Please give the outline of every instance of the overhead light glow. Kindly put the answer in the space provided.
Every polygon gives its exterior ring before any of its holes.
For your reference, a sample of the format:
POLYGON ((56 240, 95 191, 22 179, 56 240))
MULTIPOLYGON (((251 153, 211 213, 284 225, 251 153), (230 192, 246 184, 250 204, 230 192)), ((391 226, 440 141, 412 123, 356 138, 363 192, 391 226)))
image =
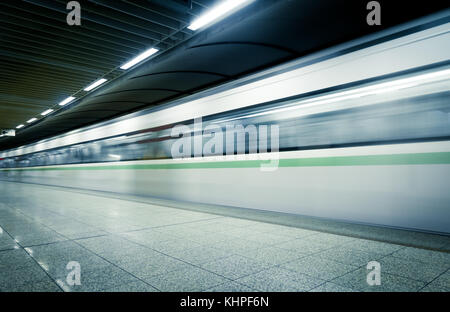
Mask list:
POLYGON ((128 69, 138 63, 149 57, 159 51, 160 50, 153 48, 151 48, 147 50, 123 65, 120 68, 125 70, 128 69))
POLYGON ((63 106, 69 103, 75 99, 76 98, 71 96, 67 98, 59 103, 60 106, 63 106))
POLYGON ((226 0, 221 3, 204 14, 197 19, 192 22, 187 28, 194 31, 206 25, 210 24, 214 21, 216 21, 220 18, 225 16, 224 15, 231 12, 231 11, 248 4, 252 1, 249 0, 226 0))
POLYGON ((25 126, 22 124, 19 125, 15 128, 19 129, 25 126))
POLYGON ((27 123, 31 123, 37 120, 37 118, 32 118, 28 120, 27 123))
POLYGON ((100 79, 99 79, 88 86, 83 90, 85 91, 89 91, 97 87, 107 81, 107 79, 102 78, 100 79))
POLYGON ((49 114, 54 111, 53 109, 49 109, 41 113, 42 116, 45 116, 49 114))

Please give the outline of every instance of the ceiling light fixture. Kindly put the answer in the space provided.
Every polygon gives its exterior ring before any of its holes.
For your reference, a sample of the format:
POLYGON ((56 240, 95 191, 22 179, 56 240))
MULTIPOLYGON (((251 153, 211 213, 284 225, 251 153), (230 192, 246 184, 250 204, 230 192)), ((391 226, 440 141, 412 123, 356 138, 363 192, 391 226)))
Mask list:
POLYGON ((120 68, 124 70, 128 69, 138 63, 149 57, 154 54, 158 52, 160 50, 153 48, 151 48, 140 54, 131 60, 120 67, 120 68))
POLYGON ((15 128, 19 129, 25 126, 22 124, 19 125, 15 128))
POLYGON ((71 96, 69 97, 68 97, 64 100, 59 103, 60 106, 63 106, 71 102, 76 98, 71 96))
POLYGON ((84 91, 90 91, 95 88, 101 85, 102 84, 108 80, 106 79, 102 78, 100 79, 99 79, 94 82, 85 88, 84 91))
POLYGON ((27 123, 31 123, 37 120, 37 118, 32 118, 28 120, 27 123))
POLYGON ((225 16, 225 14, 230 13, 232 11, 242 7, 250 3, 250 0, 226 0, 221 3, 215 7, 208 11, 197 19, 192 22, 187 28, 194 31, 202 27, 210 24, 215 21, 217 21, 225 16))
POLYGON ((54 111, 53 109, 49 109, 41 113, 42 116, 45 116, 49 114, 54 111))

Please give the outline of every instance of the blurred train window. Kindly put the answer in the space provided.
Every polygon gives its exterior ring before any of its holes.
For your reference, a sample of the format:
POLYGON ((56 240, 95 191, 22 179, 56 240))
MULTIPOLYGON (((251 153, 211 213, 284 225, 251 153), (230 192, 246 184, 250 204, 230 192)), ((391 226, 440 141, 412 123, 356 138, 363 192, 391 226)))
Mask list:
MULTIPOLYGON (((279 126, 279 147, 281 151, 317 148, 346 146, 358 144, 382 144, 388 142, 405 142, 409 140, 425 140, 448 139, 450 135, 450 99, 449 81, 421 84, 392 93, 373 94, 353 99, 343 100, 327 110, 325 106, 316 110, 299 105, 287 113, 279 109, 291 105, 292 101, 281 101, 276 105, 262 106, 252 111, 245 109, 222 113, 205 118, 204 127, 212 123, 224 129, 228 120, 233 119, 233 124, 250 125, 264 125, 275 124, 279 126)), ((21 167, 132 160, 171 158, 171 147, 175 139, 170 136, 170 129, 134 134, 124 134, 120 136, 21 156, 0 160, 0 167, 21 167)))

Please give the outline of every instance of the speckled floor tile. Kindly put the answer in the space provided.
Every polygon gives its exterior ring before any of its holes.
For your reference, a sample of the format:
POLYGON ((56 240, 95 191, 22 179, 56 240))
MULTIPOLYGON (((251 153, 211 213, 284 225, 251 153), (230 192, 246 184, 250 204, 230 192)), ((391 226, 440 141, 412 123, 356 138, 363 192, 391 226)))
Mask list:
POLYGON ((229 281, 223 277, 195 267, 191 267, 185 269, 174 271, 168 273, 155 276, 145 279, 145 281, 157 289, 162 291, 171 292, 193 292, 205 290, 229 281))
POLYGON ((284 227, 279 227, 270 229, 267 233, 272 233, 274 234, 286 236, 294 238, 302 238, 310 236, 319 234, 321 232, 309 230, 291 227, 283 226, 284 227))
POLYGON ((422 292, 450 292, 450 271, 445 271, 447 272, 443 274, 438 277, 425 286, 425 287, 420 290, 422 292))
POLYGON ((248 240, 257 242, 262 243, 268 245, 273 245, 293 240, 294 238, 287 236, 270 233, 259 233, 257 234, 249 235, 245 237, 248 240))
POLYGON ((263 243, 252 241, 247 240, 242 238, 241 239, 237 238, 234 238, 236 239, 224 241, 212 244, 209 246, 216 248, 227 251, 231 254, 239 254, 240 251, 244 251, 252 249, 258 249, 262 248, 267 247, 267 245, 263 243))
POLYGON ((7 290, 10 292, 62 292, 62 290, 52 279, 48 278, 49 279, 38 282, 31 282, 21 285, 17 285, 12 287, 7 290))
POLYGON ((14 236, 14 238, 21 246, 25 247, 45 244, 57 242, 67 240, 65 237, 55 232, 51 231, 44 231, 44 232, 28 234, 19 234, 14 236))
POLYGON ((367 265, 371 261, 378 260, 385 256, 378 254, 365 252, 353 249, 343 246, 339 246, 315 254, 315 256, 331 260, 338 262, 355 266, 363 266, 367 265))
POLYGON ((356 292, 356 290, 352 289, 352 288, 340 286, 336 284, 329 282, 327 282, 317 287, 309 291, 312 292, 356 292))
POLYGON ((18 246, 14 240, 7 234, 1 230, 0 231, 0 251, 4 250, 8 250, 13 249, 18 246))
POLYGON ((47 274, 42 270, 38 264, 34 263, 12 271, 2 271, 2 274, 0 274, 0 291, 7 291, 11 289, 17 289, 22 287, 23 285, 36 283, 38 282, 50 280, 47 274))
POLYGON ((423 282, 406 278, 399 276, 381 272, 380 280, 382 284, 370 286, 367 282, 367 274, 371 271, 364 268, 359 269, 348 273, 340 277, 333 279, 331 282, 341 286, 352 288, 359 291, 374 292, 415 292, 422 288, 426 284, 423 282))
POLYGON ((31 257, 22 249, 14 249, 8 250, 0 251, 0 272, 8 272, 28 266, 32 265, 35 263, 31 257))
POLYGON ((251 288, 239 283, 232 281, 230 281, 223 284, 218 285, 208 289, 204 290, 204 292, 257 292, 257 290, 251 288))
POLYGON ((144 282, 138 280, 130 283, 127 283, 110 288, 101 291, 104 292, 158 292, 158 290, 144 282))
POLYGON ((370 253, 374 253, 384 255, 388 255, 398 250, 404 248, 404 246, 375 241, 368 240, 362 239, 357 239, 346 243, 343 247, 351 248, 356 250, 370 253))
POLYGON ((182 261, 165 255, 160 254, 157 254, 146 257, 139 258, 133 257, 127 257, 115 262, 116 265, 131 273, 137 277, 144 279, 154 276, 168 273, 173 271, 191 268, 193 266, 188 263, 182 261))
POLYGON ((397 251, 392 254, 392 256, 401 258, 409 260, 415 260, 427 263, 434 264, 438 263, 450 269, 450 253, 422 249, 407 247, 397 251))
POLYGON ((294 250, 301 253, 307 254, 311 254, 319 252, 330 248, 333 247, 328 244, 325 244, 317 242, 311 241, 309 238, 311 237, 305 237, 298 239, 292 240, 275 245, 277 247, 284 249, 290 250, 294 250))
POLYGON ((201 264, 201 267, 207 270, 218 274, 227 278, 234 279, 257 272, 262 270, 266 268, 271 265, 262 263, 258 261, 245 257, 237 255, 233 255, 228 257, 201 264))
POLYGON ((199 265, 219 259, 225 258, 230 256, 229 252, 217 248, 206 246, 200 246, 200 247, 184 249, 173 252, 169 254, 175 258, 176 258, 192 264, 199 265))
POLYGON ((324 281, 301 273, 293 272, 279 267, 275 267, 234 280, 237 282, 246 285, 251 288, 261 291, 268 292, 288 292, 307 291, 325 282, 324 281))
POLYGON ((388 256, 378 261, 381 263, 381 270, 384 272, 393 274, 420 281, 426 282, 430 282, 437 277, 446 271, 448 267, 437 264, 431 264, 418 261, 414 260, 408 260, 391 256, 388 256))
POLYGON ((319 233, 319 234, 306 237, 305 240, 309 240, 308 241, 320 243, 326 245, 333 246, 337 246, 345 244, 355 240, 355 238, 341 235, 338 235, 326 233, 319 233))
POLYGON ((315 256, 309 256, 280 265, 283 268, 300 273, 306 274, 313 277, 325 280, 330 280, 339 276, 341 276, 356 269, 358 267, 354 266, 340 263, 326 259, 315 256))
POLYGON ((276 265, 281 264, 297 259, 307 256, 302 253, 295 250, 289 250, 271 246, 263 248, 259 249, 255 249, 245 250, 240 251, 240 255, 265 263, 276 265))
POLYGON ((134 276, 114 266, 110 265, 110 266, 105 267, 88 272, 81 270, 81 285, 71 285, 68 281, 67 275, 65 278, 56 279, 57 284, 66 292, 93 292, 108 289, 132 282, 137 280, 134 276))
POLYGON ((107 261, 71 241, 65 241, 52 244, 37 246, 26 248, 28 252, 41 267, 51 276, 55 279, 64 279, 71 270, 66 268, 71 261, 76 262, 79 264, 82 271, 92 271, 104 268, 110 265, 107 261))

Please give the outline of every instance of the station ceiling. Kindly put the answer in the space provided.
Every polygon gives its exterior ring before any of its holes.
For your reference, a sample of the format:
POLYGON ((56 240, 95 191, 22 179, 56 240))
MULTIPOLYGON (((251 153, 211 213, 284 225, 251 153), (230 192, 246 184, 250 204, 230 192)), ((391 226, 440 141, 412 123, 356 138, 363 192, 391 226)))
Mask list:
POLYGON ((0 150, 8 149, 148 107, 157 105, 283 62, 423 16, 446 8, 446 1, 429 1, 426 6, 413 6, 407 1, 380 1, 382 9, 382 26, 370 26, 366 24, 367 1, 357 0, 336 1, 332 0, 309 1, 303 0, 256 0, 241 10, 202 31, 193 31, 187 28, 190 22, 221 1, 211 0, 134 0, 121 1, 99 0, 81 1, 81 26, 69 26, 66 21, 67 11, 65 0, 0 1, 0 129, 13 129, 21 123, 27 126, 17 131, 16 137, 0 137, 0 150), (158 55, 128 71, 121 70, 119 66, 150 47, 159 49, 158 55), (83 91, 84 87, 100 77, 108 78, 108 83, 91 93, 83 91), (74 94, 77 100, 63 107, 58 106, 59 102, 74 94), (56 110, 45 118, 39 114, 50 107, 56 110), (25 122, 34 117, 39 119, 30 125, 25 122))

